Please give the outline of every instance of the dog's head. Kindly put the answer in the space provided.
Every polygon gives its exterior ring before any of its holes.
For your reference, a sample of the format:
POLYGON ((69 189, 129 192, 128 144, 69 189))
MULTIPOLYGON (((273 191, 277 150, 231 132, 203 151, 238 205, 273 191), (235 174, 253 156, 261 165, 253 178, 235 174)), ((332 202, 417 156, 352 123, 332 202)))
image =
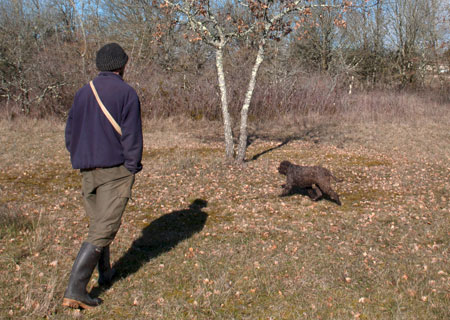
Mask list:
POLYGON ((281 162, 278 168, 278 172, 281 174, 286 175, 289 167, 292 165, 289 161, 286 160, 281 162))

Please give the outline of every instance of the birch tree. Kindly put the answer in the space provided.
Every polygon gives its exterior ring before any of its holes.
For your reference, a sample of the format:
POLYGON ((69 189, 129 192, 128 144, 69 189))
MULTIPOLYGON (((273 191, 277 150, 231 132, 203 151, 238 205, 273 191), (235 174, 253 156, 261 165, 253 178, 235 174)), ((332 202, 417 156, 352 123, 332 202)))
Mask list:
MULTIPOLYGON (((305 23, 314 10, 322 10, 326 8, 336 8, 343 12, 353 5, 350 1, 323 1, 293 0, 289 1, 279 0, 230 0, 226 1, 192 0, 177 1, 173 0, 161 0, 163 6, 178 16, 182 16, 192 32, 190 41, 202 41, 214 48, 224 128, 225 148, 226 158, 241 163, 245 160, 248 134, 247 129, 248 114, 259 68, 264 59, 264 55, 267 43, 272 40, 280 40, 285 37, 294 29, 305 23), (224 68, 224 49, 235 40, 247 37, 252 38, 257 48, 256 57, 253 64, 245 93, 245 97, 240 112, 239 137, 237 145, 234 144, 231 119, 228 106, 228 96, 224 68), (242 12, 247 19, 242 19, 242 12)), ((343 25, 341 20, 334 23, 343 25)))

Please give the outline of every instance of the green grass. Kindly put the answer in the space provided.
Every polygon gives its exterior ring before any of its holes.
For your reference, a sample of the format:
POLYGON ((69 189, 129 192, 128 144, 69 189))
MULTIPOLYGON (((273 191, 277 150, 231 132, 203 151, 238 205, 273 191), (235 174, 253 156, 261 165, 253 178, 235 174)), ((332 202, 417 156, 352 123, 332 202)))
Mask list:
MULTIPOLYGON (((328 136, 319 143, 298 139, 279 147, 280 140, 256 140, 249 146, 247 158, 258 157, 242 166, 229 165, 224 159, 224 151, 219 132, 215 139, 203 138, 199 132, 155 132, 145 129, 144 169, 137 177, 132 200, 127 208, 121 228, 111 248, 113 261, 119 264, 121 278, 108 290, 102 291, 95 287, 96 272, 90 284, 105 302, 96 309, 82 312, 64 309, 60 305, 73 261, 86 234, 88 224, 82 205, 79 174, 71 168, 63 140, 63 124, 42 122, 17 127, 1 121, 0 130, 4 151, 0 156, 2 166, 0 170, 0 235, 0 318, 113 319, 449 319, 449 209, 450 171, 445 158, 449 156, 450 145, 440 140, 433 155, 422 153, 418 147, 425 136, 421 136, 407 149, 402 138, 394 150, 395 140, 386 141, 387 132, 378 140, 378 130, 400 130, 387 125, 371 132, 372 145, 360 143, 363 133, 368 135, 368 126, 353 126, 352 142, 344 145, 328 136), (300 194, 279 198, 284 179, 275 170, 284 158, 303 165, 321 164, 344 181, 333 185, 344 203, 340 207, 326 200, 315 202, 300 194), (193 211, 188 206, 198 198, 207 201, 207 207, 193 211)), ((346 127, 332 126, 337 131, 346 127)))

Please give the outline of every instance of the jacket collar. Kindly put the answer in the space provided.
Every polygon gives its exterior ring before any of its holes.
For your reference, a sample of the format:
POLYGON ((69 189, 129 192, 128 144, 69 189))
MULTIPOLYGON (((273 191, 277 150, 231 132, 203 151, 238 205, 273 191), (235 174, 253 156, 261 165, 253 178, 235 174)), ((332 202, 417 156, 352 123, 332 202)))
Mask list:
POLYGON ((98 75, 98 77, 115 77, 123 81, 122 75, 121 77, 120 75, 113 72, 107 71, 101 71, 98 75))

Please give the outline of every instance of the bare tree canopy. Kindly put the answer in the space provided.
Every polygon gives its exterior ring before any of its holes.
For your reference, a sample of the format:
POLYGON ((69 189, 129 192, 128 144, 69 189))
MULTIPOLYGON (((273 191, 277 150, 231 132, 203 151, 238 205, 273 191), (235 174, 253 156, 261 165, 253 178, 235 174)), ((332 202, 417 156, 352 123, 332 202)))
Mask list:
POLYGON ((324 97, 324 101, 340 88, 348 92, 377 88, 417 88, 448 86, 450 28, 448 21, 450 6, 446 0, 363 0, 347 1, 337 0, 293 1, 271 0, 224 0, 220 1, 132 0, 29 0, 5 1, 0 2, 0 104, 9 118, 21 114, 39 117, 53 115, 64 117, 70 105, 74 91, 96 74, 94 59, 96 50, 104 43, 113 41, 121 43, 131 57, 127 75, 142 97, 144 115, 161 117, 185 114, 196 119, 205 118, 223 120, 227 158, 244 162, 248 139, 247 128, 249 116, 272 117, 284 110, 296 108, 295 98, 305 90, 294 85, 297 77, 304 73, 330 77, 333 83, 324 97), (270 106, 263 100, 270 96, 270 106), (238 135, 236 146, 234 135, 238 135))

